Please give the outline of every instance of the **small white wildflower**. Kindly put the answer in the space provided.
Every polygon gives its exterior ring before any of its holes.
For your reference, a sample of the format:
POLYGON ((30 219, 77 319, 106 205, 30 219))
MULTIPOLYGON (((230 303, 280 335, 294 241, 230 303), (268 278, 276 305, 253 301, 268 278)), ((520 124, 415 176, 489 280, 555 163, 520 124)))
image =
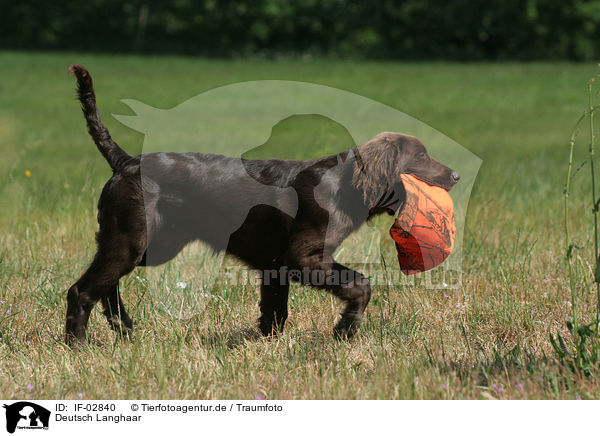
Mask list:
POLYGON ((177 287, 183 289, 185 289, 187 287, 187 283, 182 281, 181 281, 177 283, 177 287))
POLYGON ((220 299, 220 297, 209 293, 201 292, 198 295, 201 297, 208 298, 216 300, 220 299))
POLYGON ((449 287, 447 286, 449 285, 445 282, 442 282, 442 286, 445 288, 449 287))

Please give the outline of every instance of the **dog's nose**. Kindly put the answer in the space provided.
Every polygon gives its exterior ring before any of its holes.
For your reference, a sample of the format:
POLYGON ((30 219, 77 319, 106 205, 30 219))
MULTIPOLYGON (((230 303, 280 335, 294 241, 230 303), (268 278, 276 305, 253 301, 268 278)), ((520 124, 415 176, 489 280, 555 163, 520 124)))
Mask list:
POLYGON ((458 172, 454 171, 451 174, 452 179, 456 182, 458 182, 460 179, 460 174, 458 172))

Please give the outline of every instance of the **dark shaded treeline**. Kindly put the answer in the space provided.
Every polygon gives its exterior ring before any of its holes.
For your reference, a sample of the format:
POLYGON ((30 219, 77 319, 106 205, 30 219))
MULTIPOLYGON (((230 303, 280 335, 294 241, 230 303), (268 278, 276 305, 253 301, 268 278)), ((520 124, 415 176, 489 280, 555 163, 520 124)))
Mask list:
POLYGON ((0 49, 69 50, 122 53, 173 53, 223 57, 296 55, 309 54, 341 57, 383 59, 444 59, 467 60, 500 59, 562 59, 571 60, 594 59, 600 56, 600 0, 505 0, 497 2, 486 0, 406 0, 402 1, 336 0, 179 0, 168 2, 153 0, 63 0, 33 1, 0 0, 0 49))

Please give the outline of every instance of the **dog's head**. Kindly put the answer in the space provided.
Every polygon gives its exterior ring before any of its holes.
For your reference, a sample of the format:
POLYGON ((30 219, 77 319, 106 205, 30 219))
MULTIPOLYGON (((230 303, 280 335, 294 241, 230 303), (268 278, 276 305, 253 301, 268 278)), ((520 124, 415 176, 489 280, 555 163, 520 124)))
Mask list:
POLYGON ((404 200, 401 174, 410 174, 429 184, 441 187, 448 191, 461 179, 457 172, 433 159, 428 153, 424 145, 416 137, 392 132, 384 132, 354 149, 356 161, 353 176, 353 185, 362 193, 366 205, 372 210, 371 214, 386 212, 394 214, 404 200))

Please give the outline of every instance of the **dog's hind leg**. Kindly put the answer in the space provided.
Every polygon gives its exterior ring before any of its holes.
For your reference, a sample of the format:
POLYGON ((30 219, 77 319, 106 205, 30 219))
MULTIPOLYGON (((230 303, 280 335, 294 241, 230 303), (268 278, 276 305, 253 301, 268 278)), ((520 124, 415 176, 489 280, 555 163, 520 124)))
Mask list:
POLYGON ((259 319, 259 328, 264 336, 269 336, 283 331, 284 325, 288 315, 288 310, 287 306, 288 302, 289 283, 287 275, 280 275, 278 270, 276 274, 270 274, 271 271, 263 271, 261 286, 261 296, 260 305, 261 315, 259 319))
POLYGON ((102 297, 101 301, 104 309, 103 312, 112 329, 117 332, 125 336, 130 335, 133 329, 133 323, 126 310, 122 301, 118 284, 116 284, 106 293, 102 297))
POLYGON ((120 278, 130 272, 139 262, 141 255, 132 253, 127 249, 117 250, 113 253, 100 249, 90 266, 80 279, 69 289, 67 296, 66 342, 71 343, 75 340, 84 343, 86 336, 86 329, 91 311, 98 301, 106 297, 110 304, 111 297, 116 302, 114 290, 120 278))
MULTIPOLYGON (((101 198, 99 215, 100 229, 96 238, 98 242, 98 250, 91 264, 83 275, 69 290, 67 294, 66 337, 67 344, 76 340, 84 343, 86 336, 86 329, 90 313, 97 302, 102 300, 105 307, 105 313, 112 317, 119 313, 123 327, 129 327, 131 323, 126 313, 119 296, 117 287, 120 278, 132 271, 140 262, 147 246, 145 219, 140 219, 143 215, 143 207, 135 204, 128 209, 118 206, 115 197, 101 198)), ((119 330, 121 330, 121 323, 117 323, 119 330)), ((109 322, 114 325, 109 317, 109 322)))

